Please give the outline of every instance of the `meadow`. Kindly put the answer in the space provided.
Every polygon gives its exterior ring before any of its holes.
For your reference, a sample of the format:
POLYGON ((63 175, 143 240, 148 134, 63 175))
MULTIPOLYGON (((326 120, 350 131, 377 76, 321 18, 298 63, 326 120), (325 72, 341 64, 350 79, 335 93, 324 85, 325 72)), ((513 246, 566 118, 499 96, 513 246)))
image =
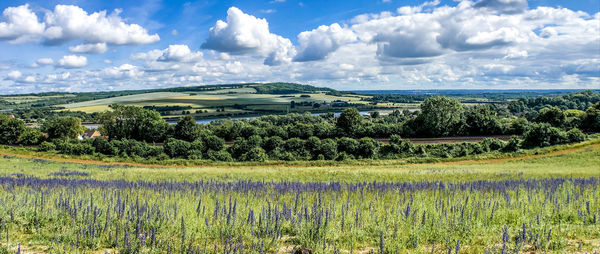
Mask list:
POLYGON ((596 145, 588 145, 559 153, 509 159, 412 164, 301 166, 259 165, 176 167, 97 165, 0 156, 0 253, 48 253, 289 253, 296 248, 309 248, 318 253, 511 253, 529 252, 572 253, 600 252, 600 188, 600 148, 596 145))
POLYGON ((263 110, 265 109, 281 111, 285 111, 288 107, 291 101, 300 102, 316 102, 314 103, 330 102, 338 100, 353 103, 367 104, 360 100, 363 96, 340 96, 328 95, 324 93, 295 93, 283 95, 279 94, 257 94, 255 89, 250 87, 239 88, 223 89, 204 91, 159 92, 153 92, 107 98, 57 105, 71 111, 80 111, 88 113, 101 112, 109 109, 109 105, 116 103, 125 105, 146 106, 191 106, 195 111, 202 110, 208 110, 217 107, 231 107, 235 105, 247 105, 251 111, 259 109, 263 110), (310 97, 299 97, 304 94, 310 94, 310 97), (258 105, 258 107, 252 107, 252 105, 258 105))

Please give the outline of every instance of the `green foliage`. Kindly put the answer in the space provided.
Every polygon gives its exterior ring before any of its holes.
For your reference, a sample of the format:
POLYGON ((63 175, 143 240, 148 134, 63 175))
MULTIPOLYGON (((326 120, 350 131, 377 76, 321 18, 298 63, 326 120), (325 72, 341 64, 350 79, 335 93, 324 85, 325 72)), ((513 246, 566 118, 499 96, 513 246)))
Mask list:
POLYGON ((551 125, 559 128, 564 126, 566 122, 567 118, 565 114, 559 107, 553 106, 554 107, 544 108, 540 110, 538 115, 535 119, 535 122, 544 123, 548 123, 551 125))
POLYGON ((40 130, 31 128, 26 128, 26 129, 22 134, 20 138, 19 143, 25 145, 37 145, 41 143, 41 142, 45 140, 45 138, 40 130))
POLYGON ((490 135, 501 134, 502 130, 499 119, 496 114, 496 110, 494 110, 488 105, 483 105, 481 106, 476 106, 468 108, 465 113, 465 126, 466 130, 469 135, 490 135))
POLYGON ((566 136, 568 141, 568 143, 575 143, 584 141, 586 139, 586 135, 580 130, 576 128, 573 128, 566 132, 566 136))
POLYGON ((25 124, 22 120, 10 117, 4 114, 0 114, 0 144, 9 144, 9 145, 18 143, 21 136, 26 130, 25 124))
POLYGON ((265 150, 259 147, 253 147, 247 152, 242 155, 241 158, 242 161, 263 162, 267 160, 268 158, 267 154, 266 154, 265 150))
POLYGON ((422 134, 434 137, 443 136, 450 136, 458 133, 458 128, 461 121, 463 110, 461 103, 455 99, 437 96, 431 97, 424 100, 420 107, 422 112, 419 114, 415 123, 419 125, 414 127, 422 134))
POLYGON ((269 83, 265 84, 259 84, 253 86, 259 94, 284 94, 305 93, 309 93, 313 92, 324 91, 328 92, 330 91, 334 91, 333 89, 327 88, 316 87, 308 85, 304 85, 292 83, 269 83))
POLYGON ((360 114, 357 109, 353 108, 347 108, 342 111, 342 112, 337 120, 336 124, 337 125, 335 126, 344 131, 344 133, 350 136, 354 136, 357 127, 361 126, 361 125, 364 120, 364 119, 360 114))
POLYGON ((504 147, 504 151, 509 152, 514 152, 519 150, 521 146, 521 140, 516 136, 511 136, 511 137, 504 147))
POLYGON ((182 118, 181 118, 175 126, 174 133, 174 137, 178 139, 183 140, 190 142, 191 142, 199 138, 200 136, 199 126, 196 123, 194 118, 190 116, 186 116, 182 118))
POLYGON ((191 146, 190 142, 185 141, 172 138, 169 138, 164 144, 163 146, 164 152, 172 158, 186 158, 189 154, 189 153, 191 146))
POLYGON ((533 123, 529 128, 524 134, 523 147, 529 148, 538 147, 542 147, 559 144, 565 144, 568 140, 565 132, 558 128, 554 127, 547 123, 533 123))
POLYGON ((48 133, 49 139, 77 139, 78 136, 84 134, 85 128, 81 124, 81 119, 74 117, 62 117, 51 121, 45 122, 41 129, 48 133))
POLYGON ((588 131, 593 132, 600 132, 600 102, 599 102, 594 105, 590 107, 586 110, 586 116, 582 124, 583 128, 588 131))
POLYGON ((214 161, 223 161, 225 162, 229 161, 233 161, 233 159, 229 153, 225 150, 221 150, 217 151, 213 150, 208 150, 207 153, 207 158, 214 161))
POLYGON ((157 111, 148 110, 134 106, 126 106, 117 104, 113 104, 110 111, 103 112, 98 114, 97 118, 100 124, 102 124, 101 131, 111 139, 121 139, 123 138, 149 142, 160 142, 165 140, 169 126, 167 122, 163 119, 157 111))
POLYGON ((38 147, 38 151, 51 151, 56 149, 56 145, 53 143, 45 141, 43 141, 38 147))
POLYGON ((107 155, 114 156, 119 154, 119 149, 116 147, 106 139, 102 137, 97 137, 92 140, 92 145, 95 149, 96 152, 107 155))
POLYGON ((362 158, 375 158, 378 152, 379 147, 379 143, 372 139, 373 138, 364 137, 359 140, 357 149, 356 154, 358 156, 362 158))

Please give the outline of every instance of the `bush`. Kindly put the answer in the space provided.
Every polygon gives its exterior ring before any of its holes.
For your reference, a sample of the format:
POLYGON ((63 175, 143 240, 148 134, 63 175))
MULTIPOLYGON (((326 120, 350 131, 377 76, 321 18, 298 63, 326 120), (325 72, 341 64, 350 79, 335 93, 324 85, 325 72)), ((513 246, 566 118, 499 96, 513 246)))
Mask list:
POLYGON ((188 156, 191 146, 190 142, 185 141, 172 138, 169 138, 165 144, 163 146, 164 152, 172 158, 185 158, 188 156))
POLYGON ((50 142, 45 141, 41 143, 38 148, 38 151, 51 151, 56 149, 56 145, 50 142))
POLYGON ((482 146, 485 151, 496 151, 501 149, 505 146, 505 142, 499 139, 495 138, 484 138, 482 142, 481 143, 482 146))
POLYGON ((45 139, 43 135, 39 130, 30 128, 27 128, 23 133, 20 138, 19 143, 25 145, 37 145, 41 143, 45 139))
POLYGON ((216 151, 212 150, 208 150, 206 154, 207 158, 214 161, 224 161, 228 162, 229 161, 233 161, 231 154, 224 150, 216 151))
POLYGON ((377 142, 371 138, 366 137, 361 139, 360 140, 358 145, 357 154, 357 155, 361 157, 362 158, 372 158, 376 157, 378 150, 379 146, 378 142, 377 142))
POLYGON ((514 152, 519 150, 521 146, 521 142, 517 136, 511 136, 511 137, 507 143, 504 148, 504 151, 509 152, 514 152))
POLYGON ((111 156, 120 154, 119 153, 119 149, 115 147, 107 140, 104 138, 100 137, 98 138, 94 138, 92 142, 92 146, 94 147, 96 152, 107 155, 111 155, 111 156))
POLYGON ((567 139, 569 143, 576 143, 584 141, 586 139, 586 135, 580 130, 576 128, 573 128, 566 132, 567 139))
POLYGON ((21 119, 11 118, 3 114, 0 114, 0 144, 16 144, 23 133, 26 129, 25 123, 21 119))
POLYGON ((538 147, 542 147, 565 143, 568 142, 567 137, 565 132, 556 127, 554 127, 547 123, 537 123, 530 126, 524 135, 523 143, 523 147, 529 148, 538 147))
POLYGON ((243 154, 241 160, 246 161, 263 162, 267 160, 268 158, 267 154, 266 154, 265 150, 259 147, 255 147, 248 151, 247 153, 243 154))
POLYGON ((354 139, 346 137, 341 137, 343 138, 338 139, 337 144, 338 145, 337 149, 340 153, 342 152, 347 154, 348 155, 352 155, 356 153, 358 146, 358 142, 354 139))
POLYGON ((332 139, 324 139, 323 141, 322 139, 319 149, 319 156, 323 155, 323 159, 328 160, 332 160, 336 158, 337 156, 337 143, 332 139))

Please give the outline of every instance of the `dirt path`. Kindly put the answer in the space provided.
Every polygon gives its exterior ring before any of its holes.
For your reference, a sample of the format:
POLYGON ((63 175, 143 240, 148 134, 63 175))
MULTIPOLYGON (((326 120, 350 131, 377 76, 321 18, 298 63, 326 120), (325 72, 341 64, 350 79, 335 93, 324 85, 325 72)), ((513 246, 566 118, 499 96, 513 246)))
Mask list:
MULTIPOLYGON (((125 166, 139 167, 166 168, 204 167, 227 168, 233 167, 230 165, 226 166, 220 165, 195 165, 191 166, 181 165, 167 165, 149 164, 126 162, 108 162, 93 160, 76 159, 66 158, 48 158, 39 156, 11 153, 0 151, 0 156, 7 156, 28 159, 37 159, 51 161, 83 164, 102 165, 125 166)), ((438 164, 451 165, 470 164, 493 163, 517 160, 539 158, 575 153, 588 149, 600 149, 600 144, 590 144, 579 147, 575 147, 541 154, 535 154, 501 158, 476 160, 467 160, 451 161, 427 163, 417 163, 420 164, 438 164)), ((281 165, 285 167, 302 167, 302 165, 281 165)), ((269 167, 276 167, 276 165, 265 165, 269 167)), ((312 166, 308 165, 305 167, 320 167, 318 166, 312 166)), ((248 165, 251 167, 258 167, 255 165, 248 165)), ((356 165, 360 167, 365 165, 356 165)), ((345 166, 353 166, 351 165, 342 165, 345 166)), ((237 167, 244 167, 243 166, 234 166, 237 167)))

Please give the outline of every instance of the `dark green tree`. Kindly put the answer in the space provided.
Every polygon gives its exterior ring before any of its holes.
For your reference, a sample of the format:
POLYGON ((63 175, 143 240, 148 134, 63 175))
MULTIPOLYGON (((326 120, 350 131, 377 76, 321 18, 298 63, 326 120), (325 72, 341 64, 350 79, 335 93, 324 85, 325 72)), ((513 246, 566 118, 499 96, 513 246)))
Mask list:
POLYGON ((83 134, 85 130, 85 127, 81 125, 81 119, 76 117, 62 117, 44 123, 42 129, 46 131, 50 139, 76 139, 78 136, 83 134))
POLYGON ((185 158, 188 156, 191 146, 189 142, 172 138, 169 138, 164 144, 163 146, 164 152, 172 158, 185 158))
POLYGON ((194 141, 194 140, 198 139, 200 134, 195 121, 193 117, 188 115, 178 120, 177 124, 175 125, 174 136, 177 139, 184 140, 190 142, 194 141))
POLYGON ((25 124, 22 120, 14 118, 9 117, 3 114, 0 114, 0 144, 14 144, 18 143, 20 137, 26 130, 25 124))
POLYGON ((110 106, 111 110, 100 113, 97 116, 98 122, 102 125, 101 132, 108 136, 111 139, 121 139, 123 138, 132 139, 149 142, 161 142, 165 140, 169 129, 169 125, 160 115, 157 111, 144 109, 140 107, 132 106, 127 106, 116 104, 110 106))
POLYGON ((566 116, 563 110, 559 109, 561 108, 554 106, 552 107, 544 108, 540 110, 538 115, 535 119, 535 122, 544 123, 548 123, 555 127, 559 127, 560 128, 564 126, 566 122, 566 116))
POLYGON ((457 134, 462 120, 463 108, 460 102, 456 99, 438 96, 426 98, 420 106, 421 112, 418 116, 415 122, 421 126, 415 126, 415 129, 418 129, 420 133, 433 137, 442 136, 449 136, 457 134))
POLYGON ((360 127, 363 122, 363 118, 360 114, 357 109, 353 108, 345 108, 342 112, 338 118, 335 126, 342 130, 347 135, 352 137, 355 133, 357 128, 360 127))

